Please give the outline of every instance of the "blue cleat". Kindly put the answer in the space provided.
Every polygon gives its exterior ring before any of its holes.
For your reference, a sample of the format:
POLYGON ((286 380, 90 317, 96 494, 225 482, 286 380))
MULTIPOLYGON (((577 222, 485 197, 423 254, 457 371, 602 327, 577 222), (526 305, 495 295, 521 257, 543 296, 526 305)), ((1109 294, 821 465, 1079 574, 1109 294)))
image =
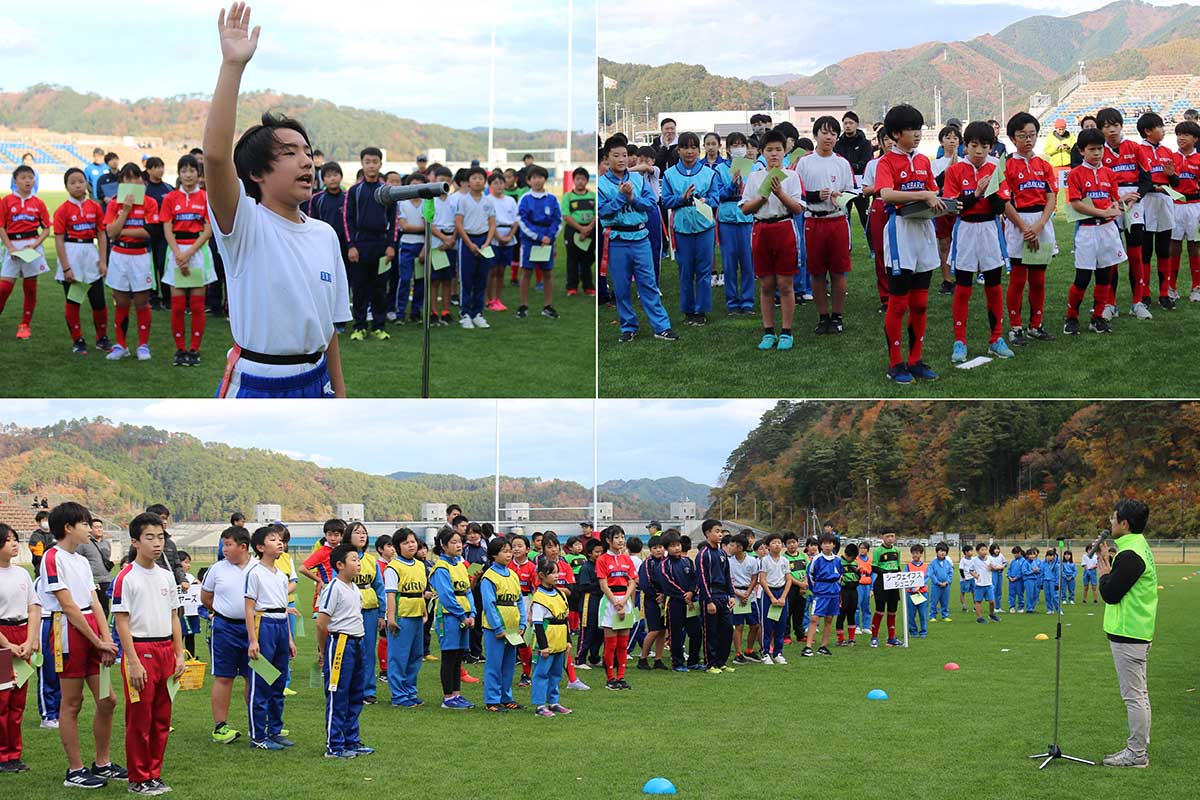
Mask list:
POLYGON ((898 384, 907 385, 913 383, 913 377, 910 373, 907 365, 902 363, 888 369, 886 375, 888 379, 898 384))
POLYGON ((988 346, 989 352, 995 356, 1002 359, 1006 359, 1014 357, 1014 353, 1002 338, 988 346))
POLYGON ((919 361, 914 364, 908 364, 908 371, 913 378, 932 381, 938 379, 938 375, 935 371, 922 361, 919 361))
POLYGON ((793 336, 789 334, 781 334, 778 339, 777 350, 788 350, 792 349, 794 341, 793 336))
POLYGON ((967 348, 965 343, 960 341, 955 341, 953 347, 951 361, 954 364, 962 363, 966 361, 967 357, 967 348))
POLYGON ((774 333, 769 334, 765 332, 757 347, 760 350, 769 350, 774 348, 779 340, 779 338, 774 333))

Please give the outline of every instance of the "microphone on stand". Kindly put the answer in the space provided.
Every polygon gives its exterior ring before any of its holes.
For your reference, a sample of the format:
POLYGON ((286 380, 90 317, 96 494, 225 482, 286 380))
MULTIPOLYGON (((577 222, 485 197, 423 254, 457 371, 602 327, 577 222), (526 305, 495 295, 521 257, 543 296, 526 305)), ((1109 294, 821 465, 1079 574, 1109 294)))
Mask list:
POLYGON ((392 205, 400 201, 416 199, 430 199, 443 197, 449 193, 449 184, 445 182, 437 183, 423 183, 406 186, 398 186, 383 184, 375 190, 374 196, 377 202, 383 205, 392 205))

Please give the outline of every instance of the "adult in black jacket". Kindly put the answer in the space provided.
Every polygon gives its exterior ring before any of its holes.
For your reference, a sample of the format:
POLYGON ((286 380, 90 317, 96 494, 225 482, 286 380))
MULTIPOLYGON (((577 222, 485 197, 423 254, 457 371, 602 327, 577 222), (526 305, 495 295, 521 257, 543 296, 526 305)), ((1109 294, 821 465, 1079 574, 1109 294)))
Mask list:
MULTIPOLYGON (((842 119, 843 132, 834 146, 834 152, 849 162, 852 171, 856 178, 856 182, 861 186, 861 180, 867 165, 873 156, 873 146, 859 126, 859 118, 855 112, 847 110, 842 119)), ((850 203, 857 211, 864 233, 867 231, 867 219, 868 203, 866 197, 860 194, 856 197, 850 203)))
POLYGON ((660 174, 664 174, 668 168, 678 162, 678 145, 677 122, 671 118, 664 118, 660 124, 660 135, 653 140, 652 145, 657 153, 656 164, 659 168, 660 174))
MULTIPOLYGON (((171 516, 168 508, 161 504, 152 504, 146 509, 146 513, 156 514, 161 518, 164 531, 164 544, 163 551, 157 563, 172 573, 177 585, 182 586, 185 582, 185 574, 181 568, 177 548, 171 536, 166 530, 171 516)), ((131 547, 127 555, 128 561, 134 561, 135 553, 131 547)))

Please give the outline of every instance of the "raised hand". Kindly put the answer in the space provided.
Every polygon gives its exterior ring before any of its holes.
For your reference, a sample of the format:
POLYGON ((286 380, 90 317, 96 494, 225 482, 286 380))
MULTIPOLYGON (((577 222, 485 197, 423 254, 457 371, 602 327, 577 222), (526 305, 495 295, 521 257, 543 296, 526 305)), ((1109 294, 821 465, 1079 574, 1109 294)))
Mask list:
POLYGON ((256 50, 261 27, 255 26, 251 31, 249 27, 251 8, 245 3, 236 2, 229 8, 228 15, 223 8, 219 13, 218 26, 223 62, 242 66, 250 61, 256 50))

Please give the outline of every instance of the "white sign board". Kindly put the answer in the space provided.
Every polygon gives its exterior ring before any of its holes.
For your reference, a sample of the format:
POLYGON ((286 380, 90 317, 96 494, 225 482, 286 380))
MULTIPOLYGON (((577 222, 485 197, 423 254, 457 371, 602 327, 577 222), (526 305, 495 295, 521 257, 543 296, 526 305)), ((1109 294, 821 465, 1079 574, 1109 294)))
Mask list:
POLYGON ((924 585, 926 576, 920 572, 896 572, 894 573, 885 573, 883 577, 885 590, 896 589, 915 589, 924 585))

